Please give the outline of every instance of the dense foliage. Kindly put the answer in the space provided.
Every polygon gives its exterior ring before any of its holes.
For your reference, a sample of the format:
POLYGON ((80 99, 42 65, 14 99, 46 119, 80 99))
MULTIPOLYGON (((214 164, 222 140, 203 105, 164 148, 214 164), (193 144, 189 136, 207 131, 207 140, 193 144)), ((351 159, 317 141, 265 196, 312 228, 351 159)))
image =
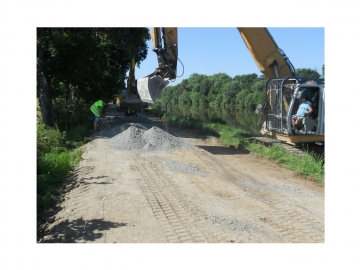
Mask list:
MULTIPOLYGON (((220 107, 252 107, 265 102, 266 98, 265 85, 266 87, 267 78, 263 75, 259 76, 254 73, 252 74, 238 75, 233 78, 224 73, 220 73, 210 76, 194 73, 180 83, 174 86, 167 86, 162 92, 158 102, 164 102, 164 101, 175 104, 220 107)), ((296 75, 301 77, 314 78, 320 78, 321 75, 315 70, 307 68, 296 69, 296 75)), ((323 77, 324 75, 324 65, 323 67, 323 77)))
POLYGON ((169 86, 164 89, 160 97, 159 102, 165 101, 177 104, 177 103, 182 104, 193 105, 229 107, 250 107, 255 105, 264 103, 265 99, 265 90, 266 78, 263 76, 259 76, 256 74, 238 75, 233 78, 224 73, 220 73, 210 76, 194 73, 189 78, 174 86, 169 86))
POLYGON ((321 76, 317 71, 309 68, 298 68, 300 69, 296 69, 296 76, 308 78, 320 78, 321 76))
MULTIPOLYGON (((80 112, 76 105, 80 101, 88 106, 99 99, 109 99, 119 88, 123 89, 125 85, 124 81, 133 55, 138 66, 147 56, 147 46, 146 41, 150 38, 148 28, 37 28, 37 94, 40 100, 41 111, 46 125, 54 126, 56 122, 64 122, 63 114, 57 112, 65 106, 75 107, 73 111, 80 112), (58 99, 56 103, 53 99, 58 99)), ((77 117, 74 113, 71 117, 77 117)))

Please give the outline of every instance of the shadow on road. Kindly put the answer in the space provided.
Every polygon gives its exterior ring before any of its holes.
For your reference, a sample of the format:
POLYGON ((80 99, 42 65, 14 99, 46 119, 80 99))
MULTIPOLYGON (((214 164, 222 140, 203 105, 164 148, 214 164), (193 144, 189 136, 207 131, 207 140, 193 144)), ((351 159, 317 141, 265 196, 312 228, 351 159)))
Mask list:
POLYGON ((112 184, 111 182, 107 181, 108 177, 106 176, 99 176, 95 177, 90 177, 86 178, 84 177, 80 178, 80 183, 83 184, 112 184), (106 181, 99 181, 99 179, 103 179, 106 181))
MULTIPOLYGON (((127 226, 127 223, 117 223, 106 221, 102 219, 97 219, 85 220, 80 218, 71 221, 67 220, 63 221, 52 227, 51 231, 48 235, 43 237, 40 243, 71 243, 92 242, 103 237, 105 234, 105 232, 113 228, 119 228, 117 227, 127 226)), ((104 237, 104 242, 106 240, 104 237)))
POLYGON ((242 149, 237 149, 233 146, 228 147, 214 146, 209 146, 195 145, 198 147, 214 155, 226 155, 245 154, 249 154, 250 152, 250 151, 242 149))

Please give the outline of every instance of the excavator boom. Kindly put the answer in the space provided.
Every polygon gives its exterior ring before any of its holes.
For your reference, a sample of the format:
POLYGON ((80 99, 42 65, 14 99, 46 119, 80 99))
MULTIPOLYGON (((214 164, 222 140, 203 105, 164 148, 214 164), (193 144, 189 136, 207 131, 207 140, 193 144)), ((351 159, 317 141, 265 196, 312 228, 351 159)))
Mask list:
POLYGON ((258 68, 268 79, 280 77, 295 76, 295 70, 288 58, 283 51, 279 48, 269 32, 266 28, 237 28, 248 49, 256 64, 258 68))

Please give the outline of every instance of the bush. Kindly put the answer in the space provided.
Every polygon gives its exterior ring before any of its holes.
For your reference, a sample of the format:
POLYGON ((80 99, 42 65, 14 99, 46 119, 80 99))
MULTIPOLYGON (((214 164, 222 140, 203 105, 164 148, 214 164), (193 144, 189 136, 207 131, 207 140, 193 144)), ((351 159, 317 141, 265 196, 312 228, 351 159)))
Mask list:
POLYGON ((37 156, 41 156, 45 154, 50 152, 52 148, 61 147, 63 146, 66 139, 65 138, 65 133, 60 132, 57 128, 52 128, 48 127, 42 122, 40 118, 38 118, 37 131, 37 156))
POLYGON ((43 211, 52 205, 56 201, 57 201, 62 192, 62 188, 64 184, 64 180, 68 177, 71 171, 78 163, 81 159, 82 150, 70 150, 81 145, 88 140, 87 133, 87 126, 83 124, 72 128, 67 131, 62 132, 57 128, 49 128, 42 122, 39 116, 37 126, 37 205, 38 211, 43 211))
POLYGON ((70 101, 66 102, 65 98, 56 98, 54 101, 54 105, 56 113, 57 119, 57 126, 61 131, 68 130, 72 128, 76 127, 85 123, 91 123, 91 119, 90 108, 91 104, 87 104, 86 102, 82 101, 70 101))
POLYGON ((88 123, 84 124, 71 128, 65 133, 66 135, 66 146, 69 148, 75 148, 80 146, 84 144, 89 141, 89 136, 88 138, 89 133, 89 129, 93 128, 92 127, 90 120, 88 123))
POLYGON ((68 152, 61 151, 57 151, 60 150, 55 148, 56 150, 49 153, 46 153, 45 155, 38 158, 38 164, 37 168, 38 170, 38 174, 45 174, 54 176, 56 178, 59 176, 66 176, 66 175, 71 169, 70 161, 70 157, 68 152))

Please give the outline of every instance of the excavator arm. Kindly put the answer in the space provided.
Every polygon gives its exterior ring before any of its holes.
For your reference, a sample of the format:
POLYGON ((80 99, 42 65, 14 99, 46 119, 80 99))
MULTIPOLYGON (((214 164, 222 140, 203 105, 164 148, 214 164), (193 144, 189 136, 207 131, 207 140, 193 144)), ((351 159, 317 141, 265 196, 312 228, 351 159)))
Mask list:
POLYGON ((177 62, 178 51, 177 42, 177 28, 151 28, 152 46, 152 50, 157 54, 158 64, 158 69, 157 67, 154 75, 159 75, 163 78, 172 80, 176 78, 177 62), (160 35, 162 30, 162 36, 160 35))
POLYGON ((127 82, 127 95, 128 97, 132 97, 135 93, 136 95, 135 80, 135 57, 132 57, 131 62, 130 68, 129 75, 127 82), (135 92, 134 90, 135 88, 135 92))
POLYGON ((125 110, 128 115, 131 114, 135 114, 137 108, 143 108, 146 106, 143 101, 139 98, 139 95, 137 89, 135 75, 135 56, 132 56, 130 64, 129 77, 128 75, 127 84, 126 95, 122 94, 117 95, 115 100, 116 104, 116 107, 118 111, 123 110, 125 110))
POLYGON ((176 77, 177 66, 178 48, 178 41, 177 28, 151 28, 152 50, 157 54, 158 66, 154 72, 145 77, 141 79, 137 80, 137 86, 140 97, 143 102, 149 103, 153 103, 160 94, 163 88, 167 86, 170 80, 174 80, 176 77))

